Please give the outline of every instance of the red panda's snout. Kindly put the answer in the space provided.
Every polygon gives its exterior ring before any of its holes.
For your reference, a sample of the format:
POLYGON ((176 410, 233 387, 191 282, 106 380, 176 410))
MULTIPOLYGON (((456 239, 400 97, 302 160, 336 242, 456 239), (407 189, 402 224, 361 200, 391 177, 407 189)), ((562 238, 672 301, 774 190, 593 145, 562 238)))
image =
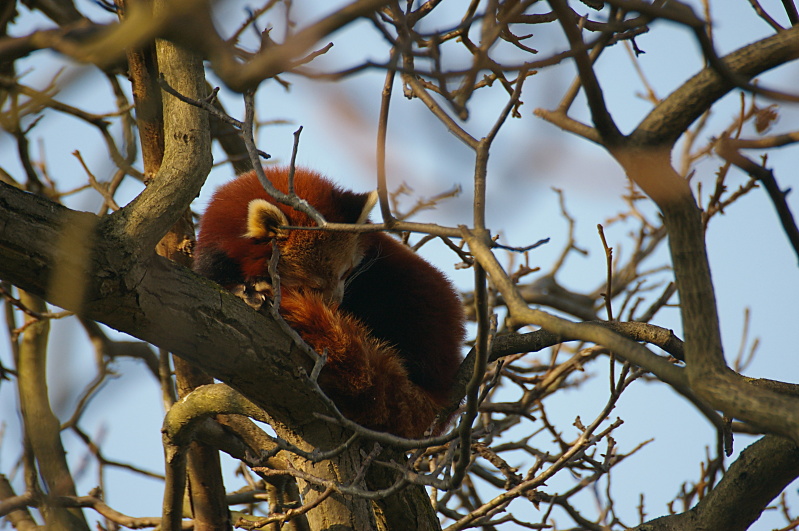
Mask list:
POLYGON ((355 234, 297 230, 283 242, 279 242, 280 259, 278 269, 281 287, 293 291, 318 294, 326 304, 337 305, 344 299, 346 287, 362 260, 363 252, 360 237, 355 234))

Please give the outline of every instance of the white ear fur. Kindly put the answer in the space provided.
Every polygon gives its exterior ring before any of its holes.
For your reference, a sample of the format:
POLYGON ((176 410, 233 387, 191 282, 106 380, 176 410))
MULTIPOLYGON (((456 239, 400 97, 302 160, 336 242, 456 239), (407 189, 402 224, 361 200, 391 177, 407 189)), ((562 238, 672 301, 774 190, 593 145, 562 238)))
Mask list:
POLYGON ((288 225, 288 220, 278 207, 267 201, 259 198, 251 200, 248 205, 247 226, 247 231, 243 236, 247 238, 251 238, 270 239, 279 236, 283 232, 278 227, 288 225))
POLYGON ((363 209, 356 222, 358 224, 365 223, 370 213, 376 204, 378 200, 378 194, 376 190, 372 190, 374 191, 370 192, 364 205, 363 209))

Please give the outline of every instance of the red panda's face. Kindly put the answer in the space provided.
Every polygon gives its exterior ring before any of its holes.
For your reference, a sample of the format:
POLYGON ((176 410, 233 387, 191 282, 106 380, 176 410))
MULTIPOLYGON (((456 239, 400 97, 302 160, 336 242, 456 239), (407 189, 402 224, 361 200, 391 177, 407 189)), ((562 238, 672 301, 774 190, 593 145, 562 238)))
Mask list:
POLYGON ((284 242, 277 241, 282 256, 279 263, 280 282, 283 288, 301 291, 314 291, 320 293, 327 302, 338 303, 343 299, 345 284, 350 274, 363 258, 363 252, 359 236, 354 234, 294 230, 284 242))
MULTIPOLYGON (((363 249, 360 235, 355 233, 333 232, 320 230, 290 229, 285 227, 292 224, 278 207, 270 202, 262 199, 254 199, 248 204, 247 232, 241 237, 251 240, 251 249, 263 254, 262 259, 249 261, 264 267, 271 255, 271 242, 275 241, 280 252, 278 271, 282 288, 300 291, 312 291, 320 293, 328 302, 337 303, 342 301, 346 281, 350 274, 363 258, 363 249)), ((268 276, 268 272, 264 271, 257 273, 246 271, 250 276, 268 276)), ((361 217, 365 219, 367 212, 361 217)), ((367 208, 371 209, 371 203, 367 208)))
MULTIPOLYGON (((251 171, 217 189, 203 216, 196 251, 200 266, 199 271, 229 287, 241 283, 270 282, 269 263, 273 254, 272 243, 276 241, 280 254, 278 270, 282 287, 297 291, 309 290, 320 293, 330 302, 341 302, 347 278, 363 257, 363 238, 356 233, 334 232, 315 229, 316 224, 310 217, 276 201, 267 194, 255 173, 251 171)), ((297 167, 294 192, 310 204, 330 222, 343 223, 365 223, 377 199, 376 193, 357 193, 341 189, 320 175, 297 167)), ((288 171, 277 167, 264 168, 267 177, 278 190, 287 193, 289 186, 287 181, 288 171)))

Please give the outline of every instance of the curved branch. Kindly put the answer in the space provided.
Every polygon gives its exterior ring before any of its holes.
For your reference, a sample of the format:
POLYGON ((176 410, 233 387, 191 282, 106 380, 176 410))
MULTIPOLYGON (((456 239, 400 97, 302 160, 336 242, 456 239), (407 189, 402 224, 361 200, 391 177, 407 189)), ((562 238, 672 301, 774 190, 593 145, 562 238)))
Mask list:
MULTIPOLYGON (((754 386, 726 366, 724 357, 713 284, 706 248, 701 214, 687 181, 680 176, 671 165, 672 144, 688 125, 734 86, 710 69, 706 69, 682 86, 653 110, 623 145, 611 148, 611 152, 631 179, 655 202, 663 214, 680 302, 686 353, 686 366, 691 390, 715 409, 730 417, 740 419, 768 432, 789 437, 795 442, 799 442, 799 410, 794 397, 779 393, 763 386, 754 386)), ((731 53, 724 59, 731 70, 744 77, 751 77, 770 68, 799 57, 799 28, 794 28, 731 53)))
MULTIPOLYGON (((123 233, 125 241, 135 243, 136 248, 149 252, 183 214, 198 193, 212 165, 210 131, 208 114, 169 95, 164 95, 164 156, 156 176, 140 195, 129 204, 111 216, 109 231, 123 233)), ((157 46, 161 72, 169 84, 181 93, 196 99, 203 99, 207 91, 202 60, 197 54, 163 41, 158 41, 157 46)))
POLYGON ((707 531, 745 531, 757 519, 773 499, 799 475, 799 448, 788 440, 773 436, 765 436, 744 450, 724 475, 720 482, 694 507, 688 511, 655 519, 635 528, 639 531, 676 531, 701 529, 707 531))
MULTIPOLYGON (((47 347, 51 322, 47 319, 41 320, 28 316, 26 321, 30 323, 23 335, 17 362, 17 375, 21 415, 24 420, 24 431, 37 465, 38 472, 47 488, 47 492, 56 496, 63 495, 72 496, 76 495, 75 485, 66 460, 66 456, 60 434, 60 424, 52 409, 49 401, 46 370, 47 362, 47 347)), ((67 511, 52 504, 47 497, 43 501, 47 506, 44 512, 46 527, 82 530, 89 529, 82 511, 67 511)), ((19 297, 26 306, 38 312, 47 311, 44 301, 23 291, 19 297)))
POLYGON ((198 427, 211 416, 217 414, 240 414, 266 422, 270 420, 264 412, 240 394, 223 385, 206 385, 197 388, 172 406, 164 418, 162 432, 165 455, 166 481, 162 525, 168 531, 179 529, 181 525, 184 494, 185 468, 187 458, 198 427))
MULTIPOLYGON (((604 327, 614 331, 632 340, 649 343, 655 345, 679 360, 683 360, 683 343, 671 330, 647 323, 635 322, 622 322, 595 321, 583 323, 575 323, 578 330, 580 326, 589 325, 595 325, 604 327)), ((501 335, 493 339, 490 361, 496 361, 502 357, 518 353, 535 352, 557 344, 570 341, 582 340, 578 337, 565 337, 542 329, 528 333, 501 335)))
POLYGON ((272 419, 259 407, 239 393, 224 385, 218 384, 210 384, 198 387, 181 400, 175 403, 166 414, 163 422, 162 431, 166 440, 172 445, 179 446, 185 446, 194 440, 194 432, 202 421, 214 415, 221 414, 234 414, 243 415, 268 424, 272 419))
MULTIPOLYGON (((694 121, 716 101, 735 88, 734 83, 721 77, 713 67, 707 67, 687 81, 653 109, 629 137, 631 144, 639 146, 672 145, 694 121)), ((749 80, 766 71, 799 58, 799 25, 746 46, 725 56, 722 60, 729 70, 741 78, 749 80)))

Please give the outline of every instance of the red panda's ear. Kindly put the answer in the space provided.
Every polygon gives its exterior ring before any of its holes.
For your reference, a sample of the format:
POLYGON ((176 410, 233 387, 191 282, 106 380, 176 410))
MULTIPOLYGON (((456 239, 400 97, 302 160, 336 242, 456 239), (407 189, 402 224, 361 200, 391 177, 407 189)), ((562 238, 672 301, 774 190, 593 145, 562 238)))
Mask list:
POLYGON ((259 198, 251 200, 248 205, 247 227, 247 231, 243 236, 248 238, 269 239, 275 238, 284 235, 285 231, 279 227, 288 225, 287 217, 278 209, 278 207, 267 201, 259 198))
POLYGON ((371 211, 377 203, 378 199, 378 194, 376 190, 374 190, 368 194, 361 213, 356 221, 356 225, 357 224, 365 223, 371 211))

